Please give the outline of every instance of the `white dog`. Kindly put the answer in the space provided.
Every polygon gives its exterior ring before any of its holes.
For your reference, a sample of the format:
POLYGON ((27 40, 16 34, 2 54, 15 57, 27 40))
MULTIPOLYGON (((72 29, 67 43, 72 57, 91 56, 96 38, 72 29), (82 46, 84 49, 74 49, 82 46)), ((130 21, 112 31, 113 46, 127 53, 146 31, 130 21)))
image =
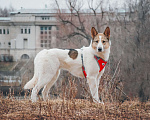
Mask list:
POLYGON ((101 103, 99 99, 98 90, 100 79, 102 75, 104 72, 105 66, 109 58, 110 48, 110 39, 109 41, 110 35, 110 30, 108 26, 105 30, 104 33, 98 33, 94 27, 92 27, 91 32, 92 39, 89 47, 84 47, 80 49, 68 49, 70 50, 64 49, 55 49, 45 50, 45 49, 38 53, 36 57, 35 56, 34 64, 35 68, 34 69, 34 75, 32 79, 24 86, 24 89, 29 89, 33 88, 31 96, 32 101, 35 102, 39 91, 43 86, 44 88, 42 92, 43 99, 46 100, 48 99, 48 93, 49 89, 53 86, 57 79, 59 75, 61 69, 67 70, 68 71, 72 74, 78 77, 84 78, 85 77, 87 78, 87 82, 89 86, 94 102, 98 102, 101 103))

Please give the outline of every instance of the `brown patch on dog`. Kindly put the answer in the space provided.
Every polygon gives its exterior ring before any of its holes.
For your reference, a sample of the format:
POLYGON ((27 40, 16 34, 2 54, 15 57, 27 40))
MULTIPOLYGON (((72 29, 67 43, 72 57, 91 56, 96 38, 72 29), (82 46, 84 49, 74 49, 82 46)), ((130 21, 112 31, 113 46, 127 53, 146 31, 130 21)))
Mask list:
POLYGON ((76 59, 78 55, 78 51, 74 49, 70 49, 68 53, 69 57, 73 59, 76 59))
POLYGON ((104 32, 104 34, 109 41, 110 38, 110 28, 108 27, 107 26, 104 32))
POLYGON ((110 45, 109 41, 106 41, 104 44, 104 48, 107 49, 111 46, 110 45))
POLYGON ((99 44, 99 38, 97 37, 99 37, 98 33, 92 41, 92 48, 96 50, 97 48, 98 42, 99 44), (97 41, 97 42, 96 43, 96 41, 97 41))
POLYGON ((94 27, 92 27, 91 30, 91 34, 93 41, 95 37, 98 33, 94 27))

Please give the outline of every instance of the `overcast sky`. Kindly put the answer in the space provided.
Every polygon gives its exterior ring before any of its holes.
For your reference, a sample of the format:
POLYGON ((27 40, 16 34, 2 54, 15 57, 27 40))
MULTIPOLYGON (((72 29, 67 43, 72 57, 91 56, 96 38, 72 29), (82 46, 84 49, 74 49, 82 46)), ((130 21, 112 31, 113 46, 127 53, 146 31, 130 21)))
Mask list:
MULTIPOLYGON (((55 0, 0 0, 0 7, 3 8, 11 6, 17 10, 21 8, 21 7, 25 9, 42 9, 46 7, 47 5, 47 8, 53 8, 55 6, 54 2, 55 4, 55 0)), ((119 6, 119 7, 123 6, 125 0, 103 0, 106 2, 107 5, 108 1, 110 1, 111 6, 119 6)), ((65 1, 67 0, 58 0, 58 1, 62 8, 66 8, 66 3, 65 1)), ((85 3, 85 7, 87 6, 87 2, 90 0, 83 0, 85 3)), ((94 0, 96 4, 96 1, 98 1, 98 0, 94 0)), ((81 0, 77 0, 79 1, 81 0)))

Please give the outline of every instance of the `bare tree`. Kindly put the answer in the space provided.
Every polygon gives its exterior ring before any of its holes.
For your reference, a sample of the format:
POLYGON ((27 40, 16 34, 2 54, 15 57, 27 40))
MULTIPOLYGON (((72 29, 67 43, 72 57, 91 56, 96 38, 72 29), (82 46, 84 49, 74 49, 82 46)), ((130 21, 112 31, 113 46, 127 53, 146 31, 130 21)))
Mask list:
POLYGON ((136 13, 137 17, 137 21, 135 25, 136 27, 136 31, 134 43, 136 45, 136 49, 135 53, 137 54, 133 55, 135 60, 133 64, 134 67, 135 65, 135 78, 138 83, 137 86, 139 86, 138 92, 139 94, 140 99, 143 101, 148 100, 150 97, 150 92, 149 94, 150 88, 150 84, 149 80, 150 76, 149 72, 150 68, 150 54, 149 56, 150 50, 150 27, 149 29, 150 21, 150 1, 148 0, 139 0, 139 4, 138 2, 137 7, 138 11, 136 13), (136 75, 138 72, 138 76, 136 75), (138 82, 139 80, 141 82, 138 82))
MULTIPOLYGON (((89 1, 89 5, 88 3, 89 9, 86 9, 88 10, 83 9, 83 1, 71 0, 66 0, 68 8, 66 11, 61 9, 60 10, 59 4, 57 0, 55 0, 57 6, 58 12, 57 17, 58 15, 58 20, 59 20, 61 25, 61 29, 64 31, 63 34, 64 34, 63 39, 69 39, 76 36, 81 36, 83 38, 87 39, 90 44, 91 38, 90 33, 90 29, 92 26, 96 26, 99 31, 101 29, 99 28, 103 25, 101 24, 100 26, 100 18, 102 19, 104 11, 102 9, 101 4, 102 6, 102 1, 99 1, 97 5, 95 6, 93 6, 93 0, 89 1), (101 8, 101 12, 100 14, 100 10, 101 8), (66 31, 68 32, 65 33, 65 31, 66 31)), ((102 24, 105 25, 107 24, 102 24)))
POLYGON ((11 14, 9 13, 15 10, 14 9, 11 5, 9 8, 4 7, 6 8, 0 8, 0 17, 7 17, 11 14))
POLYGON ((142 101, 148 100, 150 96, 150 93, 147 91, 150 91, 150 84, 149 80, 150 74, 149 75, 150 65, 149 61, 150 59, 150 54, 149 56, 150 50, 150 43, 149 45, 150 37, 150 30, 149 26, 150 22, 149 17, 150 19, 150 2, 147 0, 141 0, 137 1, 130 1, 124 9, 124 13, 117 12, 116 19, 116 20, 119 24, 121 29, 121 34, 118 35, 121 36, 120 41, 122 48, 120 48, 120 52, 122 60, 121 68, 122 77, 121 77, 124 81, 124 88, 127 93, 132 95, 135 96, 139 96, 142 101), (124 15, 119 15, 122 14, 124 15))

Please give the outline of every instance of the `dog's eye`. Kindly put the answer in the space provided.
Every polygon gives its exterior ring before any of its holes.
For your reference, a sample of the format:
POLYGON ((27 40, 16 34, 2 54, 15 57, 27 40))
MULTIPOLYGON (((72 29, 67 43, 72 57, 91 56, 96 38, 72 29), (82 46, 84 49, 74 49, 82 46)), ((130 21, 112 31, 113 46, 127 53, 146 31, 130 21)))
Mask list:
POLYGON ((104 44, 106 41, 103 41, 104 44))
POLYGON ((98 43, 98 41, 94 41, 97 43, 98 43))

